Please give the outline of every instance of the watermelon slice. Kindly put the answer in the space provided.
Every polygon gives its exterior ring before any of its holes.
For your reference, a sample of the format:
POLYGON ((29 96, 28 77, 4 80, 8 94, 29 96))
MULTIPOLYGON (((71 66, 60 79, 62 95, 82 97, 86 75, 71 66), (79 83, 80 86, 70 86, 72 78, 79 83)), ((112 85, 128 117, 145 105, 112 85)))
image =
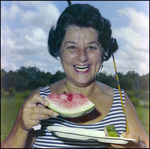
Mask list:
POLYGON ((89 113, 90 112, 94 109, 94 105, 87 97, 82 94, 74 93, 71 92, 70 94, 64 92, 63 94, 50 93, 49 95, 44 98, 49 102, 49 106, 48 107, 54 111, 58 113, 62 116, 68 118, 73 118, 82 116, 89 113))

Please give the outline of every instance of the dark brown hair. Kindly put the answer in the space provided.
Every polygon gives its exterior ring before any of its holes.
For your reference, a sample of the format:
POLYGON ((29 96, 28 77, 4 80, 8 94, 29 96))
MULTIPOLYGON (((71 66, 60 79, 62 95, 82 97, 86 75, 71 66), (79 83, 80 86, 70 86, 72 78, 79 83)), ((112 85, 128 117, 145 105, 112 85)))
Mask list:
POLYGON ((112 53, 113 53, 118 49, 118 45, 116 39, 112 38, 111 35, 112 33, 110 21, 104 18, 100 13, 98 9, 88 4, 74 4, 69 6, 63 11, 58 20, 55 29, 53 26, 50 30, 48 38, 48 50, 51 55, 57 59, 58 56, 59 58, 59 52, 61 45, 62 42, 66 32, 66 28, 70 25, 75 25, 81 27, 91 27, 97 30, 98 32, 98 39, 103 48, 104 52, 103 53, 103 57, 102 61, 106 61, 110 58, 112 53))

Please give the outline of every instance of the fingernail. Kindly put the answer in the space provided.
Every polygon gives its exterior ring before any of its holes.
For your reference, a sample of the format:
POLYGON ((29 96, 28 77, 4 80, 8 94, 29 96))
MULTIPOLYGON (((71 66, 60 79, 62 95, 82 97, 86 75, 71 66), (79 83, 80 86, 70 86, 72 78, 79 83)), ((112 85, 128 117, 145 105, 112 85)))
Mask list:
POLYGON ((48 106, 49 104, 48 100, 47 102, 46 100, 45 105, 48 106))
POLYGON ((53 116, 58 116, 59 114, 55 112, 54 111, 53 116))

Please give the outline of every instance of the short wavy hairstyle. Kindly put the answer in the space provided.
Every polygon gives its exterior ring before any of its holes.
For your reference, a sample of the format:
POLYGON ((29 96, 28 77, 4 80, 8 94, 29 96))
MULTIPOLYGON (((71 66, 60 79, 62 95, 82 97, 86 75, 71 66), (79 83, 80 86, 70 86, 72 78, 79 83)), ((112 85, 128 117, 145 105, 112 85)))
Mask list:
POLYGON ((98 40, 101 45, 103 49, 102 63, 103 61, 107 61, 110 58, 112 53, 116 52, 117 48, 118 50, 118 45, 116 39, 112 38, 111 36, 112 34, 111 25, 110 21, 104 18, 100 13, 98 9, 88 4, 74 4, 69 6, 62 12, 62 13, 58 19, 58 20, 55 27, 54 26, 50 29, 48 37, 48 50, 51 55, 55 58, 57 59, 60 55, 60 50, 61 44, 64 38, 66 31, 67 27, 71 25, 75 25, 81 27, 91 27, 98 31, 98 40))

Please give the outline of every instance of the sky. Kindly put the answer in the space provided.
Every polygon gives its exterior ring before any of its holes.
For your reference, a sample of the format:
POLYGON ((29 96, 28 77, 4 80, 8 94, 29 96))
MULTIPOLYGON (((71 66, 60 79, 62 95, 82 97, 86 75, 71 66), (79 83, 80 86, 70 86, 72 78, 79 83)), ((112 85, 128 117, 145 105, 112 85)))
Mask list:
MULTIPOLYGON (((60 69, 63 73, 63 70, 59 62, 48 53, 47 44, 47 39, 50 28, 55 25, 58 18, 62 12, 68 5, 67 1, 1 1, 1 70, 2 68, 7 72, 11 70, 15 71, 23 66, 26 67, 31 67, 35 66, 41 70, 45 72, 49 72, 53 74, 60 69)), ((140 75, 144 75, 149 73, 149 1, 72 1, 72 4, 79 3, 87 3, 99 9, 102 16, 110 20, 112 27, 112 36, 117 39, 119 47, 118 51, 114 54, 117 70, 119 72, 125 74, 129 71, 134 71, 140 75)), ((115 74, 112 57, 109 60, 103 63, 103 70, 99 71, 108 74, 115 74)))

